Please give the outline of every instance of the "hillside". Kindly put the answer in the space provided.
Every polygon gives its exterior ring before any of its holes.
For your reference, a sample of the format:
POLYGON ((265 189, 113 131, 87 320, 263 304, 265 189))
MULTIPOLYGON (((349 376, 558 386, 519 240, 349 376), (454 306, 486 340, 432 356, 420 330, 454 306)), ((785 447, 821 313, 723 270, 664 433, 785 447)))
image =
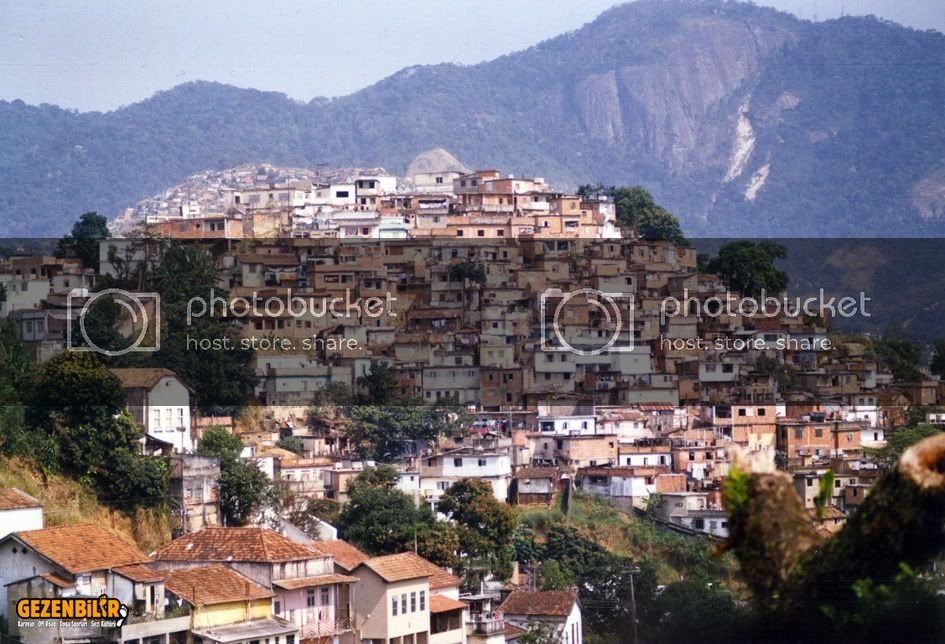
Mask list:
POLYGON ((141 510, 133 517, 100 504, 91 488, 79 482, 57 474, 43 474, 28 463, 16 458, 0 457, 0 488, 15 487, 40 500, 43 505, 45 526, 52 526, 79 523, 93 523, 104 527, 131 543, 135 543, 145 552, 149 552, 170 541, 169 518, 159 512, 141 510))
POLYGON ((0 235, 60 235, 80 211, 94 209, 110 214, 195 172, 259 162, 293 166, 382 166, 399 174, 422 151, 442 147, 467 164, 543 176, 563 187, 595 181, 642 184, 681 218, 686 231, 694 235, 932 235, 945 234, 945 127, 945 35, 917 31, 872 18, 850 18, 811 24, 771 9, 714 0, 646 0, 608 10, 592 23, 523 51, 470 67, 447 64, 408 68, 345 98, 297 103, 280 94, 207 83, 186 84, 109 113, 77 113, 46 105, 0 102, 0 235))

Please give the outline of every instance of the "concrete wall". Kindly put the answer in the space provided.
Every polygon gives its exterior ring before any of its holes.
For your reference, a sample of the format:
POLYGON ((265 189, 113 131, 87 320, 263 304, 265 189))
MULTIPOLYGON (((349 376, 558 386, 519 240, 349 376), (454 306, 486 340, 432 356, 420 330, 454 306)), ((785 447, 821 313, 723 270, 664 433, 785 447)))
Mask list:
POLYGON ((41 507, 24 508, 0 511, 0 539, 13 532, 40 529, 44 528, 43 517, 43 511, 41 507))

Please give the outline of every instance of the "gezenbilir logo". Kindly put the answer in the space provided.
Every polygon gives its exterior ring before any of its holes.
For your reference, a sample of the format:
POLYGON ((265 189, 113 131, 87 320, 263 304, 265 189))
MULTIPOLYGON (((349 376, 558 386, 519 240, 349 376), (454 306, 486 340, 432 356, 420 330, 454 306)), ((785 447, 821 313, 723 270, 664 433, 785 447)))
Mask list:
POLYGON ((28 598, 20 599, 16 605, 16 614, 20 619, 29 620, 92 620, 115 621, 117 627, 121 627, 128 613, 127 607, 122 604, 118 599, 110 598, 103 594, 97 598, 72 597, 50 598, 28 598))

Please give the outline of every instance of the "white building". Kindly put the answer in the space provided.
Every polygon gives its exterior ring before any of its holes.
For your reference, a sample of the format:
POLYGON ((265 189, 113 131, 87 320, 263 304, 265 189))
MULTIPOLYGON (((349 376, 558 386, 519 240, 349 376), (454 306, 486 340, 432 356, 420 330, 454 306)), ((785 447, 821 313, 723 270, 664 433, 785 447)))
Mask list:
POLYGON ((421 193, 452 194, 453 190, 453 180, 459 178, 462 173, 455 171, 447 171, 443 172, 425 172, 415 174, 409 177, 416 191, 421 193))
POLYGON ((13 532, 42 529, 44 525, 43 510, 40 501, 16 488, 1 488, 0 493, 0 539, 13 532))
POLYGON ((164 368, 123 368, 109 370, 120 380, 128 399, 128 407, 135 422, 144 428, 146 434, 153 439, 171 445, 176 452, 193 453, 196 443, 192 430, 190 399, 190 391, 174 372, 164 368))
POLYGON ((499 610, 504 616, 505 622, 527 630, 536 622, 548 625, 552 630, 555 641, 565 644, 583 644, 583 629, 581 609, 576 590, 564 590, 562 591, 513 591, 500 606, 499 610))
POLYGON ((51 287, 48 279, 31 279, 9 278, 0 280, 0 284, 5 292, 5 299, 0 302, 0 318, 7 318, 12 311, 27 309, 37 309, 45 298, 49 296, 51 287))
POLYGON ((427 503, 435 504, 438 499, 453 483, 466 478, 485 480, 492 486, 495 498, 503 502, 507 501, 509 484, 511 480, 511 464, 508 452, 494 452, 463 448, 431 456, 420 461, 420 488, 427 503))

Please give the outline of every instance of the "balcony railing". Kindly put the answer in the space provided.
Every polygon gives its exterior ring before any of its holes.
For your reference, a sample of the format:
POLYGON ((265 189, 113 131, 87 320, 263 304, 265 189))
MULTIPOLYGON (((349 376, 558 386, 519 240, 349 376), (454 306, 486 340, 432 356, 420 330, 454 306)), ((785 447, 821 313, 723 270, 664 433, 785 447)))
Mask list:
POLYGON ((497 616, 493 613, 481 613, 479 614, 471 614, 469 617, 469 623, 472 628, 472 634, 479 635, 490 635, 504 631, 504 620, 502 616, 497 616))
POLYGON ((351 620, 346 618, 331 620, 320 620, 308 623, 301 627, 299 635, 299 640, 311 639, 344 633, 352 630, 351 620))

